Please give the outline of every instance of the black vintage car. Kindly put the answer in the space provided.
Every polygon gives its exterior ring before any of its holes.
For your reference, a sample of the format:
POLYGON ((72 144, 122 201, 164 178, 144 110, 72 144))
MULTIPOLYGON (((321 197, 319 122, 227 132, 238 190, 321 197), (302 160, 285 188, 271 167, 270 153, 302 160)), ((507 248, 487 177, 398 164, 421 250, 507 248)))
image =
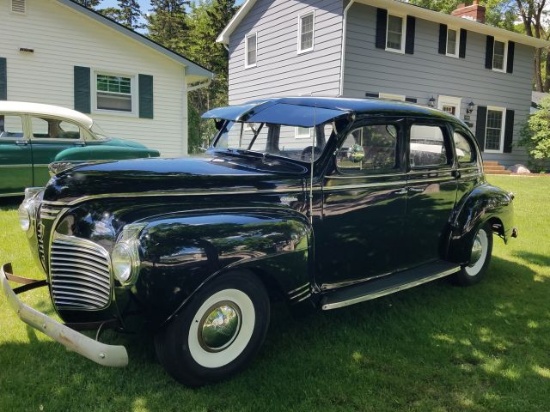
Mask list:
POLYGON ((268 99, 212 110, 203 116, 214 120, 218 132, 205 158, 126 160, 76 166, 55 175, 45 188, 29 190, 20 210, 21 221, 46 280, 34 282, 14 275, 10 263, 3 266, 0 278, 6 297, 22 319, 67 347, 103 365, 123 366, 129 361, 124 347, 96 342, 75 329, 115 327, 126 330, 138 319, 154 333, 157 357, 171 375, 186 385, 197 386, 222 380, 245 368, 261 347, 269 325, 271 301, 281 299, 298 312, 313 308, 329 310, 382 296, 447 276, 459 285, 475 284, 485 275, 491 257, 493 233, 506 240, 517 235, 512 225, 513 195, 485 182, 478 145, 467 126, 451 115, 424 107, 385 101, 301 97, 268 99), (59 323, 23 304, 15 294, 46 284, 55 309, 66 324, 59 323), (7 281, 26 283, 14 290, 7 281))

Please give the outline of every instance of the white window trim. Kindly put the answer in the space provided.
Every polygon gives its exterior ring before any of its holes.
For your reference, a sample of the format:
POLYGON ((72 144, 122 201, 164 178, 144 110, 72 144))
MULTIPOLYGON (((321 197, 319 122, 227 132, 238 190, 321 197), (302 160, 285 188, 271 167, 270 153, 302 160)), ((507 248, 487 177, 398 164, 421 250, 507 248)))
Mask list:
POLYGON ((457 111, 456 112, 455 117, 460 118, 461 112, 462 102, 462 98, 458 97, 450 96, 440 95, 438 96, 437 109, 442 110, 444 105, 452 105, 457 107, 457 111))
POLYGON ((491 106, 487 106, 487 110, 485 122, 485 140, 484 147, 486 144, 487 140, 487 123, 489 111, 498 111, 502 112, 501 130, 500 137, 499 146, 499 150, 489 149, 483 148, 484 153, 504 153, 504 138, 505 134, 506 116, 506 108, 502 107, 491 106))
POLYGON ((445 48, 446 46, 446 56, 457 58, 459 57, 460 43, 460 28, 454 27, 447 27, 447 32, 445 48), (448 47, 449 31, 451 30, 456 32, 456 38, 455 49, 454 53, 450 53, 447 47, 448 47))
POLYGON ((388 51, 403 54, 405 53, 406 31, 406 23, 407 19, 405 15, 402 15, 394 13, 387 13, 386 29, 386 33, 385 50, 388 51), (389 23, 390 16, 402 18, 402 29, 401 36, 400 49, 397 49, 388 47, 388 39, 389 23))
POLYGON ((395 94, 389 93, 379 93, 379 99, 389 100, 394 101, 406 101, 406 96, 402 95, 395 94))
POLYGON ((132 74, 93 69, 91 92, 92 113, 102 114, 106 114, 129 117, 138 117, 138 112, 139 92, 138 87, 137 74, 132 74), (127 77, 131 79, 131 102, 132 110, 127 112, 127 111, 100 109, 97 108, 97 76, 99 75, 127 77))
POLYGON ((244 58, 245 64, 245 68, 248 68, 257 67, 258 55, 258 34, 256 31, 245 36, 245 60, 244 58), (255 37, 255 54, 256 60, 255 58, 255 63, 251 64, 249 64, 248 59, 248 39, 253 36, 255 37))
POLYGON ((493 51, 491 63, 492 69, 494 71, 502 73, 506 73, 507 71, 507 65, 508 45, 508 41, 503 39, 499 39, 495 38, 493 42, 493 51), (504 44, 504 45, 503 68, 501 69, 495 68, 493 64, 494 60, 495 46, 495 44, 497 41, 504 44))
POLYGON ((298 16, 298 26, 297 49, 297 54, 301 54, 313 51, 315 46, 315 11, 311 11, 298 16), (301 49, 302 45, 302 22, 304 18, 309 16, 313 16, 312 40, 312 47, 305 49, 301 49))

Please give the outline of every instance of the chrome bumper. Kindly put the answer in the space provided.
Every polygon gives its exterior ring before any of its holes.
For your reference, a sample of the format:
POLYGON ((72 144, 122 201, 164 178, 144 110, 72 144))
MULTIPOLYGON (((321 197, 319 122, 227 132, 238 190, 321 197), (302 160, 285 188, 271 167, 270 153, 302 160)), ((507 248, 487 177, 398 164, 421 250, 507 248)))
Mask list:
MULTIPOLYGON (((40 331, 67 348, 103 366, 120 367, 125 367, 128 363, 128 357, 127 352, 124 346, 114 345, 107 345, 92 339, 81 333, 72 329, 23 303, 16 294, 33 288, 33 284, 32 280, 25 278, 21 278, 12 274, 11 264, 4 264, 0 269, 0 283, 8 302, 21 320, 36 329, 40 331), (8 281, 10 280, 26 285, 13 290, 8 281)), ((34 287, 43 285, 43 282, 38 281, 34 281, 37 284, 41 284, 34 287)))

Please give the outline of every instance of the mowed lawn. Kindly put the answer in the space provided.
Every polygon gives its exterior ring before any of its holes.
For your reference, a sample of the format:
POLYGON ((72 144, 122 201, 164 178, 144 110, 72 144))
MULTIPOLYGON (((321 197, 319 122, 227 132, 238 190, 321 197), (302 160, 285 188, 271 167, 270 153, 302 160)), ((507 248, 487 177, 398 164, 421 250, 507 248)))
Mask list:
MULTIPOLYGON (((109 333, 104 336, 108 341, 128 345, 130 365, 123 370, 101 367, 75 354, 18 321, 4 299, 0 296, 0 411, 378 411, 549 411, 550 404, 550 177, 489 176, 491 182, 515 193, 516 222, 520 236, 506 245, 495 237, 494 255, 487 280, 472 288, 454 287, 445 279, 391 296, 329 312, 321 312, 299 319, 294 318, 281 306, 275 307, 271 326, 264 347, 249 369, 230 381, 196 390, 187 389, 174 382, 156 362, 151 340, 143 336, 121 336, 109 333)), ((12 262, 17 274, 41 277, 32 261, 24 235, 19 228, 15 203, 3 202, 0 208, 0 262, 12 262)), ((55 317, 45 289, 23 294, 23 299, 36 308, 55 317)))

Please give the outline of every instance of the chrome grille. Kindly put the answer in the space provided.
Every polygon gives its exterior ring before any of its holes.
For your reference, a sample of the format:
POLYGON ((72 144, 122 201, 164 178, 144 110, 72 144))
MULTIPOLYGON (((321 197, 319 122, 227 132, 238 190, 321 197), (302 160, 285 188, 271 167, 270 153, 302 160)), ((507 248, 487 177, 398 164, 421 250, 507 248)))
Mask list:
POLYGON ((58 309, 97 310, 105 308, 109 304, 111 287, 110 276, 110 260, 108 252, 101 246, 93 242, 83 239, 56 233, 53 239, 50 258, 50 265, 51 287, 54 303, 58 309))
POLYGON ((38 243, 38 251, 40 260, 42 263, 43 267, 45 267, 45 260, 44 237, 44 225, 43 221, 48 220, 53 221, 63 209, 59 206, 50 205, 43 201, 40 208, 40 218, 37 224, 36 232, 38 243))

